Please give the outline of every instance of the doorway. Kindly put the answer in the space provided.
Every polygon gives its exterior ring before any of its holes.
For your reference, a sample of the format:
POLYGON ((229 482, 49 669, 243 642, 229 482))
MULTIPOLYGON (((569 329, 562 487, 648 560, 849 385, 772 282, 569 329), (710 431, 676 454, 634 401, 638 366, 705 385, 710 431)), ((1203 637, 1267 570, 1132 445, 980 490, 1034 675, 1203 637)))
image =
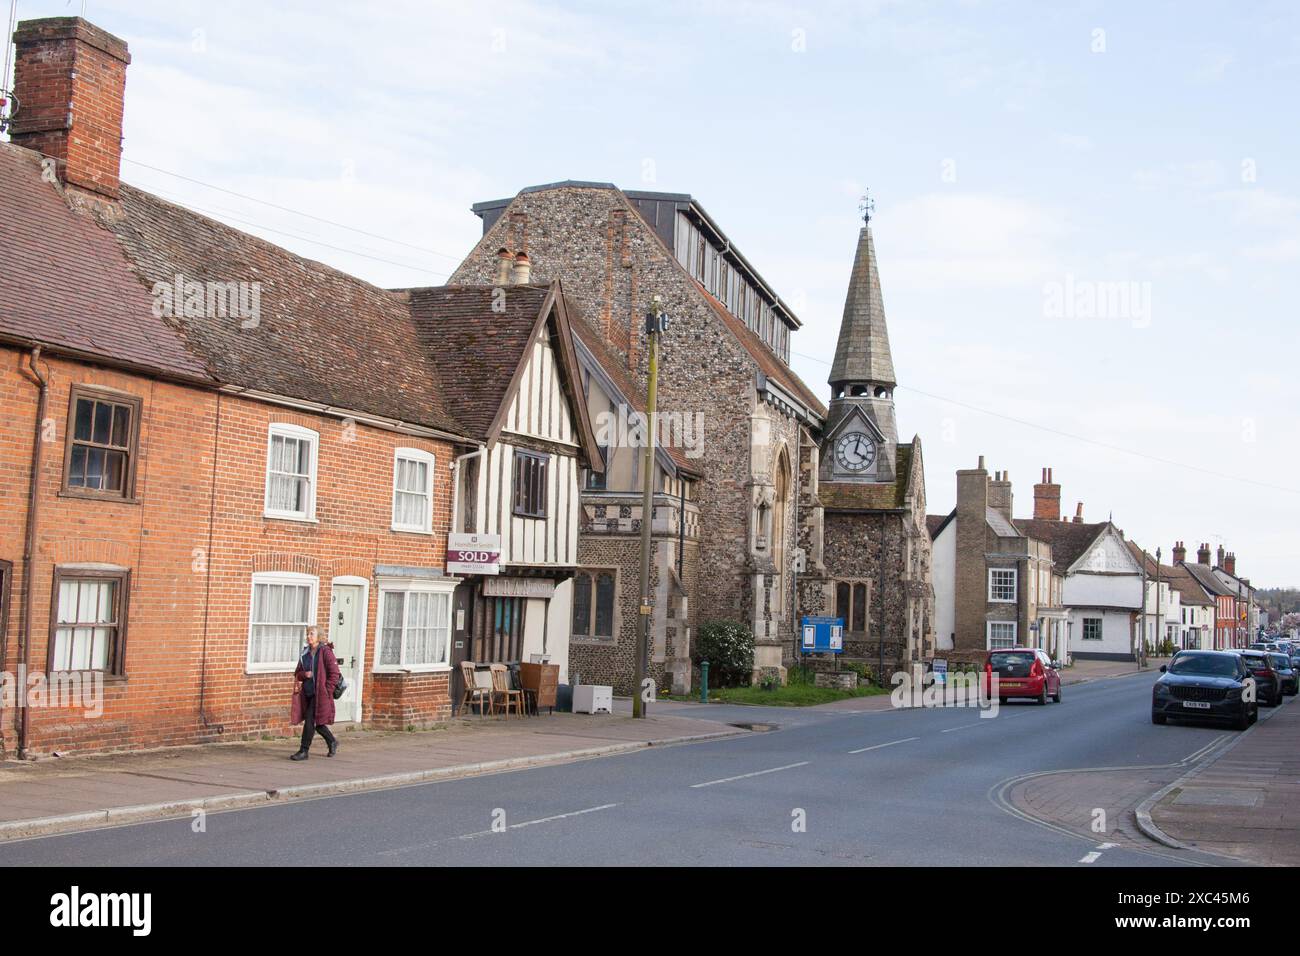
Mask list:
POLYGON ((472 581, 465 581, 457 586, 453 595, 453 612, 451 661, 452 671, 450 682, 452 703, 454 711, 458 710, 464 698, 465 689, 460 666, 462 661, 472 660, 472 629, 476 584, 472 581))
POLYGON ((359 578, 337 578, 332 582, 329 636, 340 670, 348 685, 347 690, 335 702, 336 722, 358 722, 363 717, 361 711, 364 652, 364 640, 368 587, 368 582, 359 578))

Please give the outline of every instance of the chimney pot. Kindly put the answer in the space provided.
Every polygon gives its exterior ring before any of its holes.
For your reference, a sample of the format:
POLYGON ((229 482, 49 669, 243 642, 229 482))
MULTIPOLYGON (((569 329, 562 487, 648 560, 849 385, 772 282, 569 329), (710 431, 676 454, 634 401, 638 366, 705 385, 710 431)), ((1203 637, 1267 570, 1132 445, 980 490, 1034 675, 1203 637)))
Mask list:
POLYGON ((502 247, 496 252, 497 260, 496 285, 501 286, 509 284, 514 259, 506 248, 502 247))
POLYGON ((1083 523, 1083 502, 1078 502, 1076 509, 1076 513, 1073 520, 1074 523, 1083 523))
POLYGON ((530 281, 531 271, 531 266, 529 258, 526 253, 520 252, 515 257, 512 278, 513 284, 519 285, 526 284, 530 281))

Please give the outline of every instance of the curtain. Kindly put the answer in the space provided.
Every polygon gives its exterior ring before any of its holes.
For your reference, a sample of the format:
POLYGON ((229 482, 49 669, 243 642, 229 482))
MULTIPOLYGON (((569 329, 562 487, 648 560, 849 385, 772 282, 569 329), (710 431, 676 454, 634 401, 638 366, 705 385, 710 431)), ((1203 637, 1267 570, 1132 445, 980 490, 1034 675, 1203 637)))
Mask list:
POLYGON ((298 513, 306 511, 310 463, 310 445, 308 441, 274 434, 271 439, 268 482, 267 505, 272 510, 298 513))
POLYGON ((57 620, 53 656, 51 667, 55 670, 67 670, 108 669, 110 645, 114 636, 116 582, 91 580, 65 580, 59 584, 57 620))
POLYGON ((384 599, 384 613, 380 654, 380 665, 397 666, 401 664, 401 648, 405 611, 405 602, 406 594, 402 592, 386 592, 384 599))
POLYGON ((394 524, 404 527, 413 527, 426 530, 429 526, 428 511, 429 467, 428 462, 398 458, 397 463, 396 488, 394 503, 394 524))
POLYGON ((255 585, 254 593, 252 647, 250 657, 252 663, 270 663, 289 664, 295 662, 305 639, 306 628, 309 622, 311 588, 307 585, 266 583, 255 585))

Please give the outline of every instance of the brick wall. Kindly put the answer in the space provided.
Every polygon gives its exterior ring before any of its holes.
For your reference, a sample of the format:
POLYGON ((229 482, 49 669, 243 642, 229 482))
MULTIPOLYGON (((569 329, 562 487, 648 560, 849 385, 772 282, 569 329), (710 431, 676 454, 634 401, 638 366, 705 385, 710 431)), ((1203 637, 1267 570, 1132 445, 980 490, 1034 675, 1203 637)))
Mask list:
POLYGON ((126 67, 130 60, 125 42, 78 18, 62 17, 23 22, 15 34, 15 92, 21 107, 12 128, 12 142, 55 158, 62 180, 112 198, 118 195, 126 67))
MULTIPOLYGON (((327 635, 331 577, 349 575, 370 580, 364 644, 363 718, 391 727, 442 719, 451 712, 445 674, 384 678, 381 685, 372 673, 378 600, 373 578, 376 564, 443 567, 451 488, 446 465, 454 451, 446 442, 403 435, 350 422, 61 360, 48 361, 50 388, 40 486, 41 506, 32 606, 31 670, 44 670, 48 648, 54 566, 97 562, 131 569, 125 679, 107 682, 103 716, 93 720, 66 710, 31 710, 29 747, 37 752, 139 748, 288 731, 288 701, 294 685, 291 673, 246 674, 253 572, 297 570, 320 578, 316 622, 327 635), (91 500, 60 495, 70 388, 75 383, 116 390, 142 399, 135 503, 91 500), (302 425, 320 433, 315 524, 263 518, 268 426, 274 421, 302 425), (394 449, 416 447, 436 455, 433 535, 406 534, 390 531, 394 449)), ((23 576, 22 557, 37 391, 20 370, 25 353, 0 348, 0 396, 7 414, 0 419, 0 560, 12 560, 14 576, 7 631, 6 668, 16 670, 23 576)), ((13 754, 17 710, 0 713, 0 745, 13 754)))

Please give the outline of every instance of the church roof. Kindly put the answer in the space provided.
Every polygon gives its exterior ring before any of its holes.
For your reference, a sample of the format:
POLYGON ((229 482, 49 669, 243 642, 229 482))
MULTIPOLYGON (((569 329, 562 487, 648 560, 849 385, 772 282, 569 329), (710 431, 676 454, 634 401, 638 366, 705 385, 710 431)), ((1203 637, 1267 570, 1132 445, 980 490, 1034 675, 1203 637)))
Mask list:
POLYGON ((861 229, 844 310, 837 347, 829 381, 833 385, 842 382, 873 382, 891 386, 896 384, 872 234, 869 225, 861 229))
POLYGON ((913 449, 912 444, 899 444, 896 449, 896 478, 893 482, 881 484, 821 481, 818 486, 818 497, 823 507, 830 511, 886 510, 904 508, 909 483, 913 449))

